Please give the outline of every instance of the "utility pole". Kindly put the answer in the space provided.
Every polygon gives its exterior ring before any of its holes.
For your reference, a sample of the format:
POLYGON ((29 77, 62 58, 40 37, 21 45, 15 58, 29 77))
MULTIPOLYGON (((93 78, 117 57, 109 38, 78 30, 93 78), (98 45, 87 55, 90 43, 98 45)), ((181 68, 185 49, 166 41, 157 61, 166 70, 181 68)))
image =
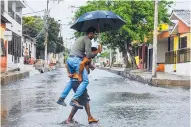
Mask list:
POLYGON ((152 63, 153 61, 152 66, 152 77, 156 77, 157 76, 156 73, 157 59, 157 34, 158 20, 158 0, 155 0, 155 5, 154 20, 154 29, 153 44, 153 59, 152 63))
POLYGON ((112 51, 110 47, 110 69, 112 65, 112 52, 111 54, 112 51))
POLYGON ((46 13, 45 19, 46 17, 45 21, 46 19, 45 24, 46 22, 45 27, 45 43, 44 41, 45 47, 45 65, 49 64, 48 63, 47 58, 47 49, 48 35, 48 18, 49 12, 48 8, 49 0, 47 0, 47 9, 45 15, 46 13))

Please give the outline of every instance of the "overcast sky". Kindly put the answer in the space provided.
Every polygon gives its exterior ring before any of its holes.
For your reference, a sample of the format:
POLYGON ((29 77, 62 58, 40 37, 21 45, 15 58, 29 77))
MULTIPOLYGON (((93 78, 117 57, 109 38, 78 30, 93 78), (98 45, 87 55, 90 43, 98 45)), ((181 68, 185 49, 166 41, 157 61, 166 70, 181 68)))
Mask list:
MULTIPOLYGON (((50 16, 55 18, 55 20, 61 20, 61 22, 59 23, 63 24, 62 26, 62 35, 64 39, 64 42, 67 42, 67 46, 70 46, 71 43, 75 41, 73 40, 66 39, 73 37, 73 34, 74 30, 70 29, 70 25, 63 25, 66 24, 67 24, 72 21, 72 19, 74 15, 74 13, 77 9, 78 8, 71 7, 69 6, 73 6, 78 7, 82 5, 85 5, 86 1, 87 0, 62 0, 58 5, 58 2, 57 1, 53 2, 53 0, 50 0, 49 5, 49 9, 52 8, 50 12, 50 16)), ((24 16, 28 16, 32 15, 43 16, 44 14, 44 12, 33 13, 33 14, 26 14, 28 13, 30 13, 36 11, 40 11, 46 9, 47 4, 46 0, 26 0, 26 8, 23 9, 23 12, 24 16)))
MULTIPOLYGON (((55 18, 57 20, 61 20, 60 24, 61 23, 64 24, 68 24, 68 22, 72 21, 72 19, 74 15, 74 13, 77 9, 78 8, 71 7, 69 6, 73 6, 78 7, 82 5, 85 5, 87 0, 60 0, 62 1, 58 4, 59 3, 55 0, 49 0, 49 8, 52 8, 50 12, 50 16, 55 18), (56 2, 53 2, 54 1, 56 2)), ((30 13, 36 11, 40 11, 46 9, 46 0, 26 0, 26 8, 23 9, 23 14, 30 13)), ((73 42, 75 41, 73 40, 67 40, 68 37, 69 38, 73 37, 73 33, 74 31, 70 29, 70 25, 62 25, 62 35, 66 43, 66 40, 69 47, 69 45, 73 42)), ((175 0, 175 3, 173 7, 175 9, 190 9, 191 7, 191 0, 175 0)), ((44 14, 44 12, 37 12, 39 13, 28 14, 24 16, 36 15, 39 16, 43 16, 44 14)), ((170 13, 172 9, 170 9, 169 11, 170 13)))

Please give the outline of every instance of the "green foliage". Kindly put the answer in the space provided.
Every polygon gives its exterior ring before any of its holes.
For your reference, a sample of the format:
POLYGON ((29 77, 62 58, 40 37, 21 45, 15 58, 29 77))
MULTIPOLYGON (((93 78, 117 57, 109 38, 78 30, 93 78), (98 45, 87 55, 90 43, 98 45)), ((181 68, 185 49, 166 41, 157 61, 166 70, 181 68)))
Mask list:
POLYGON ((110 56, 109 52, 106 51, 106 52, 101 53, 99 57, 104 57, 109 58, 109 54, 110 56))
MULTIPOLYGON (((23 17, 23 34, 25 34, 29 36, 37 39, 37 47, 36 45, 37 56, 40 56, 40 53, 43 52, 44 52, 44 40, 45 36, 44 31, 44 20, 39 17, 34 16, 30 16, 28 17, 23 17), (42 34, 39 34, 40 33, 42 34)), ((60 25, 57 21, 54 20, 54 18, 49 18, 48 21, 48 49, 48 53, 59 53, 63 51, 64 51, 63 40, 63 38, 61 37, 59 37, 60 25)))
POLYGON ((44 25, 44 21, 39 17, 33 16, 35 17, 31 16, 28 16, 30 17, 23 17, 23 21, 22 19, 23 23, 23 34, 29 35, 29 36, 34 38, 35 37, 39 34, 37 33, 42 30, 44 25))
MULTIPOLYGON (((125 57, 125 53, 129 52, 132 61, 132 67, 136 68, 136 65, 134 55, 130 47, 132 42, 135 41, 139 43, 151 43, 153 39, 154 21, 154 1, 150 0, 140 1, 127 1, 115 0, 116 1, 103 0, 99 1, 95 0, 91 0, 93 1, 88 1, 86 5, 85 6, 81 6, 77 12, 75 13, 75 17, 76 19, 86 12, 100 10, 107 10, 112 11, 123 18, 126 22, 126 23, 120 30, 110 31, 103 33, 101 33, 101 41, 102 45, 106 45, 110 46, 113 50, 117 48, 123 53, 124 57, 128 58, 127 54, 125 57)), ((158 16, 158 18, 159 24, 165 22, 163 23, 168 23, 169 21, 167 12, 169 6, 173 3, 168 1, 162 0, 163 1, 159 1, 158 16)), ((81 33, 76 32, 75 35, 77 37, 83 34, 81 33)), ((128 63, 126 63, 126 66, 128 66, 128 63)), ((127 62, 129 61, 124 61, 127 62)))
MULTIPOLYGON (((81 6, 79 10, 75 13, 75 18, 77 18, 83 14, 90 11, 101 10, 107 10, 112 11, 123 18, 126 22, 126 26, 125 24, 119 31, 111 31, 103 33, 101 35, 102 44, 108 44, 115 48, 119 48, 123 51, 127 43, 127 47, 131 42, 136 40, 137 41, 141 43, 145 41, 145 38, 147 38, 147 42, 152 42, 152 38, 154 26, 154 2, 150 0, 148 1, 122 1, 118 0, 114 1, 103 0, 99 1, 94 0, 92 1, 88 1, 86 5, 85 6, 81 6)), ((160 1, 159 4, 159 23, 165 22, 168 23, 169 21, 167 11, 167 7, 171 5, 172 3, 173 2, 165 1, 160 1)), ((75 34, 76 36, 80 36, 82 34, 77 32, 75 34)))
POLYGON ((58 53, 63 51, 64 50, 63 43, 63 38, 61 37, 59 37, 60 25, 57 21, 54 20, 54 18, 49 18, 48 21, 48 25, 49 23, 48 28, 48 52, 51 53, 58 53))

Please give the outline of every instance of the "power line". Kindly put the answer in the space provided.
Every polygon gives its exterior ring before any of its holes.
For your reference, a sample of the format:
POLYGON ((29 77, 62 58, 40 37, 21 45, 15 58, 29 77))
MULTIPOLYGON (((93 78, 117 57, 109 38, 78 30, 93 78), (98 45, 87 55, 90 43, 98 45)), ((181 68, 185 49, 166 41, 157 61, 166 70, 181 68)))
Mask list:
MULTIPOLYGON (((36 11, 27 4, 25 3, 26 6, 30 8, 33 12, 36 12, 36 11)), ((37 11, 37 14, 41 17, 41 16, 37 11)))
POLYGON ((55 6, 59 4, 59 2, 57 3, 50 8, 49 10, 53 9, 55 6))
POLYGON ((59 4, 61 0, 58 0, 58 3, 57 3, 50 8, 49 10, 53 9, 55 6, 59 4))
POLYGON ((44 12, 46 10, 42 10, 40 11, 32 12, 23 14, 23 15, 32 14, 40 12, 44 12))
POLYGON ((44 27, 37 35, 35 38, 36 40, 43 32, 44 34, 44 27))

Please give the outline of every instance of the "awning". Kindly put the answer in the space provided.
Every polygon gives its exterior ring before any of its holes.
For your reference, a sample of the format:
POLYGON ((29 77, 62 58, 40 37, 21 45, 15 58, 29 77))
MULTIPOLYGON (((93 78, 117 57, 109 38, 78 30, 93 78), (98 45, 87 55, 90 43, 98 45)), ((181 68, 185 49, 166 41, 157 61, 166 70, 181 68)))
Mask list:
POLYGON ((12 23, 10 21, 6 19, 2 14, 1 16, 1 23, 12 23))

